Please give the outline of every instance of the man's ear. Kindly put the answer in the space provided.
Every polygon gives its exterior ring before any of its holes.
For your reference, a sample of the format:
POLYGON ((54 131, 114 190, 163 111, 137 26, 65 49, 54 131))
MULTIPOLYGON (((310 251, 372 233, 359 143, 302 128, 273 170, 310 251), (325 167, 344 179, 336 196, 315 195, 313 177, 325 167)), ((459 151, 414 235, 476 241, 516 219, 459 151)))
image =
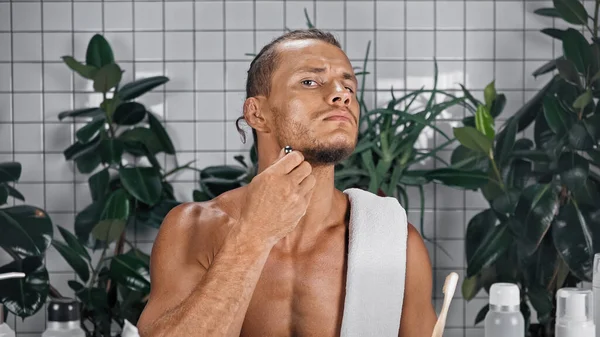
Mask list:
POLYGON ((246 123, 254 129, 258 131, 268 133, 270 131, 267 120, 262 112, 266 110, 265 107, 266 102, 260 97, 250 97, 245 100, 244 105, 244 116, 246 123))

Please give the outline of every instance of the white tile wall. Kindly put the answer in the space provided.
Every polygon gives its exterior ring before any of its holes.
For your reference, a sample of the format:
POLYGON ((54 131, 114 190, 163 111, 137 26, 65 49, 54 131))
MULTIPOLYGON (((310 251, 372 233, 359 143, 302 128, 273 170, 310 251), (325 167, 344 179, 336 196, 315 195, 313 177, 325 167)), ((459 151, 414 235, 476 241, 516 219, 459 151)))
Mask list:
MULTIPOLYGON (((233 123, 241 113, 247 67, 252 59, 244 53, 255 53, 265 44, 285 30, 306 27, 305 8, 316 25, 335 34, 354 64, 361 67, 367 43, 372 41, 365 97, 369 104, 383 104, 390 98, 389 89, 412 90, 433 84, 433 59, 438 59, 440 88, 456 91, 462 82, 481 98, 483 87, 493 79, 508 98, 504 119, 519 108, 548 78, 533 79, 529 73, 561 51, 560 44, 539 33, 539 29, 554 26, 554 20, 533 15, 535 9, 553 5, 549 0, 514 1, 448 0, 397 0, 345 1, 323 0, 288 1, 272 0, 204 1, 162 0, 18 0, 0 0, 0 160, 19 160, 24 165, 22 180, 17 186, 30 203, 46 207, 57 224, 72 228, 75 211, 87 206, 90 198, 85 176, 76 173, 71 163, 65 162, 62 152, 72 141, 73 123, 58 122, 57 115, 61 111, 99 103, 101 97, 91 92, 90 83, 75 76, 61 63, 60 56, 73 54, 83 60, 88 41, 95 32, 105 33, 129 79, 164 74, 172 78, 168 85, 143 97, 141 101, 165 120, 177 148, 179 163, 197 159, 196 167, 232 163, 234 154, 247 154, 233 123)), ((437 243, 426 242, 434 268, 434 303, 439 311, 442 301, 441 285, 447 273, 454 270, 464 275, 464 231, 468 220, 487 204, 481 195, 440 186, 426 186, 424 235, 437 243)), ((481 326, 473 327, 474 316, 486 302, 484 292, 467 304, 457 291, 445 335, 466 337, 483 336, 481 326)), ((67 290, 66 281, 74 276, 59 255, 51 249, 46 260, 55 288, 67 290)), ((20 337, 37 336, 44 327, 45 313, 22 322, 10 316, 9 323, 17 328, 20 337)), ((191 191, 195 186, 195 174, 187 172, 177 175, 174 185, 180 198, 191 199, 191 191)), ((462 109, 446 113, 437 125, 447 132, 463 115, 462 109)), ((144 250, 150 250, 156 231, 137 229, 137 241, 144 250)), ((419 224, 418 200, 413 200, 408 211, 410 222, 419 224)), ((430 147, 443 140, 423 138, 419 145, 430 147)), ((440 155, 448 159, 449 152, 440 155)))

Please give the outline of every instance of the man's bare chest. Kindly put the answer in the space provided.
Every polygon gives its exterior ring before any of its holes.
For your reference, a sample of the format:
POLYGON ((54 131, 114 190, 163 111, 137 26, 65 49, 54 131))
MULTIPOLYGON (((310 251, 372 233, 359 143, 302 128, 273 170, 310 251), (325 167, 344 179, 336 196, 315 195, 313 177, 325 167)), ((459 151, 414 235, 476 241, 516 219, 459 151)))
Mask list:
POLYGON ((346 254, 344 244, 331 246, 304 254, 297 255, 281 253, 276 251, 272 252, 264 268, 255 290, 247 312, 241 336, 339 336, 339 331, 343 309, 346 268, 346 254))

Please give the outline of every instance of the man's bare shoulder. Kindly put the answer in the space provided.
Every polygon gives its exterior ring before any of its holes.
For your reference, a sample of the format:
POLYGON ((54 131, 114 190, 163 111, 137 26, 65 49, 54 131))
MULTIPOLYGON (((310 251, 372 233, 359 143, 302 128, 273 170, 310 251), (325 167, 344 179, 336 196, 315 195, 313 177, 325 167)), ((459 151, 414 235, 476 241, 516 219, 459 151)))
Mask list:
POLYGON ((230 228, 235 222, 239 213, 238 207, 241 189, 237 189, 224 193, 216 198, 205 202, 185 202, 173 208, 165 217, 155 241, 157 247, 169 250, 176 248, 187 250, 189 254, 195 256, 206 268, 220 247, 230 228))

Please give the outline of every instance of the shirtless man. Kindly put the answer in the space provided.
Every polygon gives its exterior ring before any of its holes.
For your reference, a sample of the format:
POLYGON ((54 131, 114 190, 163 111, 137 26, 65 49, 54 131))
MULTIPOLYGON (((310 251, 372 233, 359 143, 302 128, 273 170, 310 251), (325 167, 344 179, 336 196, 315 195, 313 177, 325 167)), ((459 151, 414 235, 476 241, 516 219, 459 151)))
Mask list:
MULTIPOLYGON (((350 62, 332 35, 316 30, 289 32, 264 48, 250 66, 243 119, 252 127, 258 151, 258 174, 249 185, 225 193, 206 203, 186 203, 175 208, 167 215, 156 239, 151 256, 151 295, 138 324, 142 337, 243 336, 340 336, 345 288, 349 201, 346 195, 334 187, 334 164, 352 154, 357 142, 359 110, 356 94, 358 84, 350 62), (295 150, 286 156, 282 148, 290 145, 295 150)), ((430 337, 437 318, 432 303, 432 271, 426 247, 418 232, 408 223, 407 258, 404 302, 398 335, 404 337, 430 337)))

